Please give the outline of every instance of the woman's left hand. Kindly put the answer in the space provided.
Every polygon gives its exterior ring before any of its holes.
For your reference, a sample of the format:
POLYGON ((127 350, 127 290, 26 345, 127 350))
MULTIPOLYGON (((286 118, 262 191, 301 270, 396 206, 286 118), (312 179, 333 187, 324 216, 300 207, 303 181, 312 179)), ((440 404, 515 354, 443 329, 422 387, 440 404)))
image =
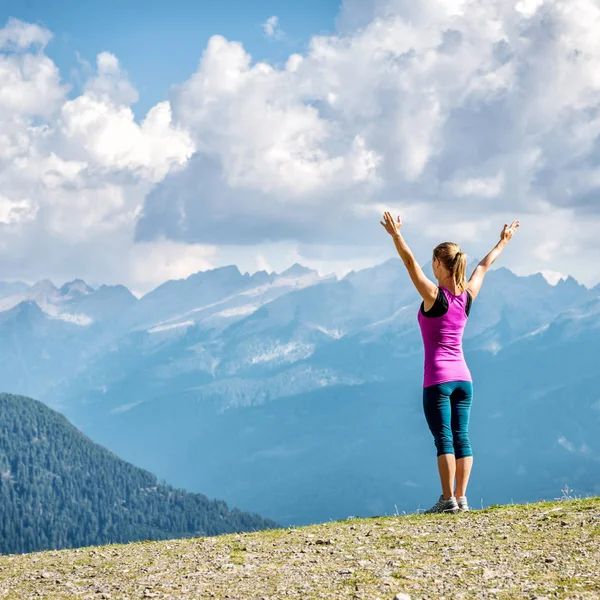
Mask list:
POLYGON ((384 214, 384 221, 380 221, 381 225, 385 228, 388 233, 393 236, 399 234, 402 224, 400 215, 395 222, 390 212, 386 211, 384 214))

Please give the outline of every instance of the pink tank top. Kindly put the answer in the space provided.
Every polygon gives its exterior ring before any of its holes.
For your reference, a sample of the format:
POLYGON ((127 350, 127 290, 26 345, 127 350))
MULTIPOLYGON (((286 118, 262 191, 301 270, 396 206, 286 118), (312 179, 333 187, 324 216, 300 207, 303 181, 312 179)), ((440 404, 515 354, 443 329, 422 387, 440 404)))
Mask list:
POLYGON ((452 381, 473 381, 464 357, 462 345, 463 332, 468 318, 468 305, 470 299, 467 290, 456 296, 450 293, 447 289, 440 287, 441 291, 447 300, 448 308, 446 313, 440 316, 424 316, 423 311, 423 304, 419 310, 418 319, 424 344, 424 387, 452 381))

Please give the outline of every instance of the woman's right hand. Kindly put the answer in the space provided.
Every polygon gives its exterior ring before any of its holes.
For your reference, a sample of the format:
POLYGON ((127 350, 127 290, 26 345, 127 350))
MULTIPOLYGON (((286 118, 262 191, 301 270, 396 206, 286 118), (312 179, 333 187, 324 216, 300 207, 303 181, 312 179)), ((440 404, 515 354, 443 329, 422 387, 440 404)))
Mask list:
POLYGON ((508 242, 513 236, 516 230, 519 226, 519 220, 513 222, 511 225, 505 224, 500 236, 501 241, 508 242))

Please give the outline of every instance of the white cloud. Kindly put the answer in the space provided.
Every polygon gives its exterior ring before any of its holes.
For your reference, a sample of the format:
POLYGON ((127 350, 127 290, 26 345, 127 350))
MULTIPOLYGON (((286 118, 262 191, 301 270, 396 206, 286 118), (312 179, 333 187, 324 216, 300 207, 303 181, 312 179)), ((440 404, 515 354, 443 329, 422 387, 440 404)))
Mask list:
POLYGON ((274 270, 266 259, 261 253, 256 255, 255 260, 256 267, 255 267, 254 271, 262 271, 273 272, 274 270))
POLYGON ((456 239, 462 242, 479 242, 482 238, 490 240, 490 244, 493 238, 490 231, 491 225, 490 220, 481 220, 471 221, 464 218, 460 219, 461 215, 457 215, 452 221, 446 219, 431 223, 425 226, 424 230, 426 235, 432 239, 456 239))
MULTIPOLYGON (((141 212, 146 193, 170 171, 181 167, 195 150, 189 132, 173 125, 170 104, 165 101, 154 106, 140 123, 136 122, 130 105, 137 100, 137 93, 114 55, 104 51, 97 58, 97 67, 83 87, 82 94, 69 98, 56 65, 43 53, 43 47, 51 38, 51 33, 43 28, 12 20, 0 32, 0 228, 2 232, 0 267, 4 278, 32 280, 48 277, 68 280, 78 273, 98 280, 143 285, 153 275, 139 275, 140 255, 132 252, 135 223, 141 212)), ((170 273, 168 264, 173 264, 172 275, 182 271, 181 263, 172 260, 173 248, 179 247, 182 255, 187 255, 187 245, 171 241, 158 271, 162 276, 170 273)), ((152 251, 154 257, 161 245, 153 242, 152 251)), ((197 246, 191 249, 198 256, 197 246)))
MULTIPOLYGON (((23 117, 28 118, 33 116, 50 117, 58 108, 63 101, 67 90, 66 86, 61 85, 59 72, 53 62, 43 54, 0 54, 0 121, 3 130, 6 121, 10 127, 10 122, 23 117)), ((20 130, 25 136, 27 132, 23 130, 24 122, 19 122, 20 130)))
POLYGON ((552 285, 557 285, 559 281, 567 279, 568 276, 562 273, 554 271, 548 270, 542 270, 541 273, 548 282, 552 285))
POLYGON ((36 214, 36 210, 27 199, 18 200, 14 201, 0 194, 0 223, 11 224, 16 223, 20 223, 25 221, 29 221, 35 218, 36 214))
POLYGON ((485 178, 479 178, 457 179, 451 183, 451 190, 456 196, 461 197, 470 196, 484 198, 496 198, 502 193, 504 184, 504 173, 500 172, 496 176, 485 178))
POLYGON ((217 35, 210 40, 197 73, 179 88, 173 99, 175 117, 181 125, 190 129, 200 150, 219 157, 229 187, 239 189, 256 189, 268 195, 286 194, 287 200, 293 202, 300 196, 304 202, 309 194, 321 194, 329 188, 346 187, 354 182, 372 178, 377 158, 361 136, 355 135, 337 152, 328 146, 336 143, 337 131, 334 123, 321 117, 319 109, 298 95, 295 71, 279 71, 264 63, 251 65, 251 58, 238 42, 230 42, 217 35))
POLYGON ((146 287, 154 286, 171 279, 183 279, 196 272, 214 268, 213 258, 216 252, 216 248, 199 245, 183 244, 167 240, 159 240, 155 242, 136 244, 131 254, 132 268, 132 276, 135 281, 146 287))
POLYGON ((273 39, 281 39, 284 37, 284 33, 281 29, 279 25, 279 18, 276 16, 272 16, 265 21, 261 26, 262 27, 266 37, 273 39))
MULTIPOLYGON (((71 98, 55 64, 43 53, 52 33, 40 27, 12 21, 0 32, 0 245, 12 248, 0 258, 5 276, 23 277, 24 264, 33 277, 83 268, 93 255, 99 278, 118 277, 139 288, 205 266, 232 262, 281 268, 283 258, 295 253, 310 266, 341 272, 393 256, 394 249, 379 223, 382 208, 391 207, 404 218, 407 237, 423 263, 439 239, 455 238, 471 256, 482 256, 495 242, 503 223, 519 217, 523 225, 501 263, 521 272, 571 273, 588 284, 600 281, 600 250, 596 243, 600 179, 600 9, 594 0, 539 0, 467 2, 463 0, 344 0, 336 35, 313 37, 304 53, 291 55, 281 66, 254 61, 241 44, 218 36, 211 38, 195 73, 173 90, 170 100, 158 104, 138 123, 130 106, 139 96, 115 55, 101 52, 81 94, 71 98), (35 241, 42 260, 28 262, 35 241)), ((266 35, 276 35, 280 24, 274 17, 264 24, 266 35)))
POLYGON ((576 450, 575 449, 572 443, 563 436, 560 436, 557 441, 563 447, 570 452, 574 452, 576 450))
POLYGON ((116 105, 120 105, 129 106, 138 101, 138 95, 137 91, 129 81, 125 73, 122 72, 118 59, 112 54, 108 52, 102 52, 97 57, 97 73, 96 77, 90 80, 85 87, 86 95, 99 101, 116 105))
POLYGON ((42 49, 49 43, 52 38, 52 33, 47 29, 39 26, 35 24, 27 23, 15 18, 10 18, 4 28, 0 30, 0 49, 8 49, 14 51, 21 51, 29 48, 36 45, 42 49))
POLYGON ((160 103, 152 108, 139 126, 135 121, 133 112, 129 106, 114 104, 100 100, 93 94, 85 94, 65 103, 62 109, 59 125, 63 143, 85 158, 95 166, 110 169, 121 169, 142 172, 144 177, 153 181, 160 181, 172 167, 185 163, 193 151, 193 143, 186 131, 172 126, 170 105, 166 102, 160 103))
POLYGON ((537 11, 544 3, 544 0, 519 0, 516 4, 515 8, 519 12, 523 14, 524 16, 529 17, 533 16, 537 11))
POLYGON ((470 255, 482 255, 492 246, 504 222, 521 218, 520 241, 505 255, 509 265, 533 273, 542 267, 599 280, 599 249, 584 252, 600 213, 594 200, 600 186, 599 153, 600 115, 600 39, 595 33, 600 25, 600 8, 590 0, 555 0, 514 3, 429 0, 413 4, 402 0, 344 1, 338 35, 314 37, 305 55, 293 55, 283 67, 253 62, 241 44, 216 37, 210 40, 197 72, 179 88, 172 98, 175 122, 191 131, 199 154, 190 165, 197 177, 182 174, 165 180, 160 191, 149 196, 138 234, 145 239, 160 233, 188 241, 235 244, 238 239, 254 244, 295 239, 305 244, 356 244, 355 259, 366 246, 387 244, 369 207, 395 203, 401 213, 417 205, 425 208, 411 225, 417 250, 428 253, 432 244, 451 235, 471 244, 470 255), (228 229, 220 226, 225 205, 229 210, 228 229), (195 185, 203 190, 194 199, 186 190, 195 185))

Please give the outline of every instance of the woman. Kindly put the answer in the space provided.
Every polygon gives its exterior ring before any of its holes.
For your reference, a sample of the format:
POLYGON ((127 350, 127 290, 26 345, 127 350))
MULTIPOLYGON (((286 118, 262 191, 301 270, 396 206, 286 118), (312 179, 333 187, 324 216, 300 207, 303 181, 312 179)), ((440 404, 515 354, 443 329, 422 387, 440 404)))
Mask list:
POLYGON ((426 420, 435 440, 442 491, 438 502, 425 513, 469 511, 466 492, 473 461, 468 432, 468 426, 473 392, 471 375, 463 355, 462 340, 472 301, 477 297, 486 272, 498 257, 519 226, 519 221, 504 225, 498 244, 477 266, 470 279, 466 281, 466 256, 456 244, 448 242, 440 244, 434 249, 432 266, 437 285, 426 277, 400 232, 402 224, 400 218, 395 222, 390 212, 385 212, 381 223, 393 239, 398 252, 407 269, 412 281, 423 300, 418 315, 425 353, 424 368, 423 403, 426 420))

